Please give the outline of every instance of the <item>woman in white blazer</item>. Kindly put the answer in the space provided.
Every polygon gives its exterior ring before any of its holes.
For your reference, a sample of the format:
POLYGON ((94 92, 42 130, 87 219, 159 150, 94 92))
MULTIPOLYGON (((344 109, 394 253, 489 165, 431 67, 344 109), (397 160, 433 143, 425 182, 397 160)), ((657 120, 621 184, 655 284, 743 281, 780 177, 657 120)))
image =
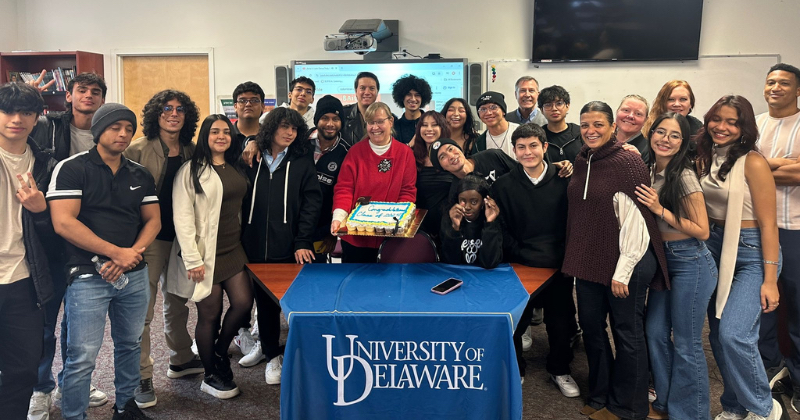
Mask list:
POLYGON ((238 147, 232 145, 234 127, 225 115, 215 114, 203 120, 193 158, 180 168, 175 178, 173 190, 173 213, 176 237, 169 269, 178 274, 176 281, 170 282, 165 286, 167 290, 196 302, 198 318, 195 334, 199 353, 206 374, 200 390, 221 399, 230 398, 240 393, 234 382, 227 350, 239 327, 249 320, 253 299, 251 282, 244 270, 247 258, 240 240, 242 201, 248 189, 248 182, 239 163, 238 147), (222 323, 223 291, 227 294, 230 306, 222 323))

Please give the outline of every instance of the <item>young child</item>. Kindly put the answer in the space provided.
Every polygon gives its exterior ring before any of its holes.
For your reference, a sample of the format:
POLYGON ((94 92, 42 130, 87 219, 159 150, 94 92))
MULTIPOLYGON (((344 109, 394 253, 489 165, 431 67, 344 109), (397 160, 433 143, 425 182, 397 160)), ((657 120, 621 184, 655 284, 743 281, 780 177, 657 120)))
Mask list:
POLYGON ((490 185, 480 174, 470 173, 459 181, 455 190, 451 197, 451 206, 449 212, 442 217, 441 231, 442 243, 442 251, 444 262, 454 264, 479 265, 484 268, 490 269, 495 267, 502 261, 502 248, 503 242, 502 231, 498 222, 499 208, 493 199, 488 196, 490 185))

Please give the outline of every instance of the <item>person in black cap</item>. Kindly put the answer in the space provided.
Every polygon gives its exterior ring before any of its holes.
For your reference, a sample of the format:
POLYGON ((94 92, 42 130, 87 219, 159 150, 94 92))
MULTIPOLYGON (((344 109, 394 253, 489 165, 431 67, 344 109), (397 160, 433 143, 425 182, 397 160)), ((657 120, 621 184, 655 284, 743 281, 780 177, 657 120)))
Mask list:
POLYGON ((491 184, 504 174, 509 172, 516 165, 516 161, 501 151, 496 149, 483 151, 466 158, 463 151, 453 139, 440 139, 433 143, 430 150, 430 161, 434 168, 449 172, 461 180, 467 173, 478 172, 491 184))
POLYGON ((93 116, 91 130, 96 147, 62 161, 55 168, 47 195, 55 232, 67 240, 67 269, 69 276, 65 299, 65 315, 69 327, 62 385, 62 415, 66 418, 82 418, 89 404, 90 381, 96 357, 102 344, 106 316, 111 319, 111 335, 114 342, 116 400, 112 419, 147 419, 134 401, 134 391, 139 383, 140 338, 143 330, 149 295, 148 269, 142 254, 155 238, 161 227, 160 213, 154 178, 148 170, 122 156, 136 130, 136 116, 129 108, 119 104, 104 104, 93 116), (101 269, 97 270, 92 259, 96 256, 103 260, 101 269), (127 285, 114 284, 124 273, 128 279, 127 285))
POLYGON ((500 92, 488 91, 480 95, 476 103, 479 119, 487 126, 487 130, 478 137, 476 144, 478 150, 499 149, 513 159, 515 155, 510 140, 512 134, 519 125, 515 123, 511 123, 506 120, 505 116, 507 109, 504 97, 500 92))
POLYGON ((341 137, 343 106, 339 99, 330 95, 326 95, 318 101, 314 117, 315 128, 311 130, 308 139, 311 144, 309 152, 313 157, 322 194, 322 207, 317 227, 313 236, 315 256, 315 263, 327 263, 328 255, 335 247, 337 238, 330 234, 333 206, 333 191, 344 159, 348 151, 349 147, 341 137))

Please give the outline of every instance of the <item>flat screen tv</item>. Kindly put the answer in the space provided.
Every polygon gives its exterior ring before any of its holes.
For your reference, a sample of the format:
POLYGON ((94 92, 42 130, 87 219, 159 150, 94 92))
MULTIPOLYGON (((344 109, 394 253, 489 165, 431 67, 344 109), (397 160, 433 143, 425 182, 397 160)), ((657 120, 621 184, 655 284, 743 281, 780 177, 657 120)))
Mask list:
POLYGON ((641 61, 698 60, 703 0, 534 0, 534 18, 532 62, 607 61, 641 61))
POLYGON ((432 90, 432 101, 425 109, 438 111, 448 99, 455 97, 467 98, 467 59, 440 59, 438 60, 395 60, 380 62, 346 60, 332 61, 293 61, 291 65, 293 78, 304 76, 311 78, 316 86, 315 101, 327 94, 337 97, 346 105, 356 102, 354 84, 357 74, 364 71, 375 73, 380 81, 378 100, 386 103, 398 117, 403 110, 394 103, 391 96, 392 86, 396 80, 407 74, 412 74, 428 81, 432 90))

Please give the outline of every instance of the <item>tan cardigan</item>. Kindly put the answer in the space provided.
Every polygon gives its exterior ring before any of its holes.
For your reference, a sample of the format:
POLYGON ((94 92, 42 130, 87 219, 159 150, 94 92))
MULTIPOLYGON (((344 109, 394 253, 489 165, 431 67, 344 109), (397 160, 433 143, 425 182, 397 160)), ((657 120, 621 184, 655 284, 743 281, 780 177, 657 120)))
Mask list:
MULTIPOLYGON (((159 138, 150 140, 145 137, 141 137, 134 140, 130 145, 123 153, 125 157, 140 164, 149 170, 156 182, 156 192, 160 192, 165 175, 169 147, 159 138)), ((195 145, 192 143, 181 147, 181 155, 183 163, 190 160, 194 151, 195 145)))

